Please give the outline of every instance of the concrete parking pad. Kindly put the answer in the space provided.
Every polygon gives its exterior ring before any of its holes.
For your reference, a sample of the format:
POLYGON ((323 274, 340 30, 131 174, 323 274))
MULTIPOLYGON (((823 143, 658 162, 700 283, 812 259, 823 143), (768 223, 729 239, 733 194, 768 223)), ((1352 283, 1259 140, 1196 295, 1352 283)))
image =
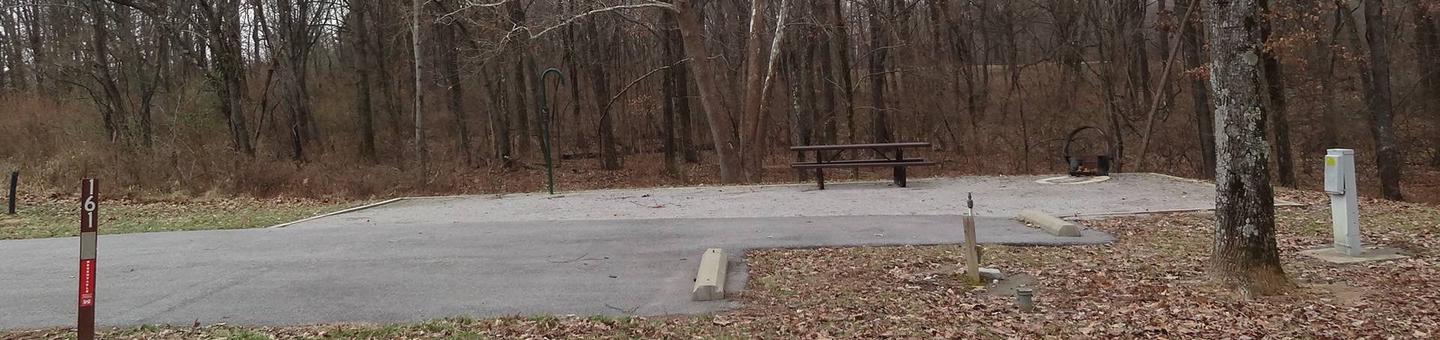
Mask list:
MULTIPOLYGON (((1111 242, 1111 236, 1085 229, 1080 237, 1057 237, 1010 219, 1020 209, 1039 208, 1059 214, 1086 215, 1209 208, 1213 203, 1213 186, 1155 175, 1123 175, 1106 182, 1075 186, 1035 184, 1036 177, 991 177, 913 181, 906 190, 875 183, 838 184, 823 192, 804 185, 614 190, 564 194, 554 198, 537 194, 404 200, 388 205, 311 220, 283 228, 112 235, 99 237, 98 320, 103 325, 218 323, 267 325, 333 322, 400 322, 464 315, 479 317, 540 314, 658 315, 713 312, 731 307, 731 301, 690 301, 699 255, 708 248, 724 248, 730 255, 729 291, 745 286, 744 249, 783 247, 946 244, 963 241, 957 213, 966 192, 976 192, 980 243, 1056 245, 1111 242)), ((30 328, 73 324, 77 238, 0 241, 0 328, 30 328)))
POLYGON ((1041 184, 1036 181, 1056 176, 986 176, 911 180, 909 188, 897 188, 888 182, 832 183, 827 190, 817 190, 813 184, 624 189, 563 193, 553 196, 542 193, 414 198, 337 216, 288 226, 303 227, 335 224, 354 225, 390 225, 445 221, 459 223, 506 221, 614 220, 635 219, 922 215, 955 215, 963 212, 966 195, 973 193, 976 201, 976 215, 1015 217, 1021 210, 1033 209, 1064 217, 1178 211, 1208 210, 1214 207, 1214 184, 1162 175, 1142 174, 1117 174, 1109 180, 1088 184, 1041 184))

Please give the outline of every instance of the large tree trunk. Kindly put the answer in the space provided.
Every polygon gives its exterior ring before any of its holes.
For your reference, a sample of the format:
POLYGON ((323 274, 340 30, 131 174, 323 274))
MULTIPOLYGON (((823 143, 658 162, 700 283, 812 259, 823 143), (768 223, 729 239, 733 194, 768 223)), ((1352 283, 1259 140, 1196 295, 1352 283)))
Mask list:
POLYGON ((844 127, 846 134, 845 138, 847 142, 856 142, 857 134, 855 120, 855 98, 852 71, 852 62, 850 58, 850 42, 847 21, 844 15, 844 9, 841 0, 834 0, 829 8, 830 20, 835 26, 835 34, 831 36, 832 46, 832 58, 838 62, 835 71, 841 76, 839 86, 843 92, 843 100, 844 110, 840 112, 843 117, 844 127))
POLYGON ((870 45, 868 70, 870 79, 870 87, 872 107, 870 127, 873 141, 877 143, 885 143, 893 141, 893 137, 889 128, 885 95, 885 85, 887 77, 885 63, 890 48, 887 44, 886 35, 882 28, 883 19, 880 13, 880 2, 872 2, 869 7, 869 29, 870 45))
POLYGON ((739 139, 742 156, 742 165, 747 173, 746 177, 756 180, 762 168, 763 152, 760 148, 763 143, 763 132, 762 127, 764 99, 765 94, 762 86, 764 63, 762 56, 764 49, 764 16, 769 0, 753 0, 751 4, 750 20, 747 40, 745 46, 745 70, 742 87, 744 91, 743 105, 741 123, 742 128, 739 139))
POLYGON ((1210 275, 1221 284, 1249 296, 1270 295, 1288 289, 1291 285, 1281 266, 1275 236, 1274 200, 1269 171, 1269 148, 1266 142, 1265 114, 1261 99, 1261 71, 1258 66, 1263 47, 1260 32, 1256 24, 1261 17, 1257 0, 1208 0, 1206 10, 1211 49, 1211 84, 1216 110, 1216 126, 1224 132, 1217 135, 1217 173, 1216 225, 1210 267, 1210 275))
MULTIPOLYGON (((1125 143, 1123 127, 1126 120, 1124 111, 1121 106, 1118 85, 1121 71, 1112 65, 1121 60, 1118 45, 1119 38, 1107 39, 1103 33, 1095 33, 1098 35, 1095 46, 1096 54, 1104 61, 1108 61, 1108 65, 1102 63, 1096 72, 1110 130, 1109 136, 1114 147, 1113 154, 1114 158, 1113 172, 1122 172, 1125 164, 1125 143)), ((1103 24, 1104 12, 1107 8, 1098 2, 1091 2, 1086 10, 1088 20, 1094 32, 1106 32, 1103 24)), ((986 79, 981 85, 989 84, 986 79)))
MULTIPOLYGON (((677 128, 676 135, 676 141, 685 161, 694 164, 700 162, 699 151, 694 140, 694 127, 689 88, 691 84, 688 65, 673 65, 669 70, 672 77, 673 94, 677 128)), ((666 12, 666 15, 671 17, 671 26, 666 32, 665 45, 672 51, 674 59, 671 64, 687 57, 681 32, 672 12, 666 12)), ((695 63, 692 59, 685 64, 695 63)))
MULTIPOLYGON (((577 104, 583 100, 580 89, 582 85, 579 74, 584 65, 579 60, 582 45, 576 42, 582 38, 576 29, 576 25, 566 25, 565 44, 572 47, 565 49, 566 64, 574 66, 569 67, 568 73, 571 80, 569 88, 572 103, 570 104, 572 121, 581 122, 581 111, 582 105, 577 104)), ((572 149, 577 150, 587 150, 589 142, 584 133, 589 130, 578 124, 574 124, 572 140, 572 149)), ((568 4, 572 9, 576 7, 575 1, 568 4)), ((558 127, 564 124, 557 124, 558 127)))
POLYGON ((1431 1, 1423 0, 1413 0, 1413 13, 1416 56, 1423 56, 1417 59, 1421 75, 1420 84, 1421 88, 1420 95, 1428 106, 1428 111, 1431 112, 1432 124, 1436 125, 1436 130, 1430 133, 1433 150, 1431 164, 1435 166, 1440 166, 1440 56, 1440 31, 1440 24, 1437 24, 1436 11, 1440 11, 1440 6, 1431 1))
MULTIPOLYGON (((1288 116, 1288 104, 1285 95, 1285 83, 1283 67, 1276 52, 1266 49, 1262 53, 1262 67, 1264 74, 1264 82, 1266 89, 1266 108, 1271 124, 1271 128, 1275 141, 1273 145, 1280 185, 1294 189, 1298 185, 1293 164, 1292 145, 1290 141, 1290 126, 1288 116)), ((1267 15, 1261 22, 1261 39, 1266 42, 1270 41, 1274 27, 1275 16, 1267 15)), ((1259 0, 1262 11, 1268 14, 1271 10, 1269 4, 1270 0, 1259 0)))
MULTIPOLYGON (((1214 116, 1210 106, 1209 90, 1206 85, 1206 80, 1200 77, 1192 78, 1190 92, 1193 112, 1197 130, 1198 142, 1200 146, 1201 172, 1205 178, 1214 178, 1216 166, 1215 153, 1214 116)), ((1186 69, 1193 70, 1203 66, 1201 51, 1203 44, 1200 38, 1203 34, 1202 27, 1196 22, 1183 23, 1193 27, 1186 29, 1182 35, 1185 40, 1184 49, 1186 69)))
POLYGON ((614 132, 614 116, 608 111, 609 107, 607 104, 612 95, 609 86, 608 72, 605 68, 604 62, 608 54, 604 52, 605 43, 601 41, 596 20, 592 19, 587 23, 586 32, 589 52, 587 68, 592 84, 594 107, 600 115, 599 128, 601 167, 606 170, 617 170, 621 168, 621 162, 614 132))
POLYGON ((691 72, 695 74, 702 106, 710 128, 715 150, 720 167, 720 178, 723 183, 738 183, 743 181, 743 170, 735 133, 735 127, 729 119, 723 103, 729 100, 723 96, 715 69, 714 59, 710 58, 710 53, 702 38, 703 32, 701 13, 694 0, 676 0, 675 5, 678 11, 677 17, 687 56, 691 58, 689 65, 691 72))
POLYGON ((474 160, 470 149, 471 141, 469 134, 468 118, 463 103, 464 88, 462 80, 459 59, 460 51, 458 47, 462 39, 458 30, 453 23, 443 27, 450 44, 444 51, 445 80, 448 87, 448 108, 452 115, 456 136, 457 134, 456 148, 466 167, 473 166, 474 160))
MULTIPOLYGON (((500 160, 502 168, 510 168, 513 164, 512 150, 510 140, 511 135, 509 126, 510 106, 514 105, 510 92, 514 90, 514 86, 507 86, 505 78, 501 77, 491 86, 492 97, 497 103, 495 110, 491 110, 490 119, 492 142, 492 148, 495 152, 494 156, 500 160)), ((503 66, 494 66, 496 73, 502 73, 503 66)))
POLYGON ((1336 103, 1336 82, 1329 79, 1335 79, 1338 54, 1337 50, 1340 40, 1340 34, 1347 21, 1349 8, 1343 3, 1347 0, 1334 0, 1334 10, 1330 35, 1322 47, 1324 70, 1320 83, 1322 97, 1324 98, 1321 122, 1320 148, 1329 148, 1338 146, 1341 132, 1341 115, 1336 103))
MULTIPOLYGON (((1431 0, 1412 0, 1413 7, 1411 11, 1413 19, 1414 37, 1415 41, 1414 46, 1420 73, 1421 99, 1431 105, 1440 105, 1440 58, 1436 58, 1440 55, 1440 26, 1437 22, 1436 14, 1440 12, 1440 5, 1431 0)), ((1440 112, 1440 107, 1431 106, 1432 111, 1440 112)))
MULTIPOLYGON (((812 145, 816 120, 816 108, 810 73, 804 70, 814 69, 814 56, 817 44, 812 41, 798 41, 805 46, 803 54, 798 51, 790 52, 786 62, 786 80, 790 88, 791 110, 790 121, 791 145, 812 145)), ((802 181, 808 180, 810 172, 796 169, 795 173, 797 180, 802 181)), ((805 161, 803 154, 797 154, 794 161, 801 162, 805 161)))
POLYGON ((811 83, 815 90, 819 91, 819 96, 816 100, 819 104, 816 115, 818 116, 817 120, 821 122, 823 134, 822 144, 838 144, 838 122, 839 116, 835 102, 836 92, 830 81, 834 78, 834 59, 831 55, 831 47, 834 43, 829 40, 818 41, 819 55, 813 58, 819 59, 819 66, 815 67, 814 63, 811 64, 811 83))
POLYGON ((677 143, 676 122, 676 89, 686 85, 678 81, 676 71, 679 67, 675 65, 683 57, 680 57, 681 52, 676 50, 676 44, 672 43, 670 37, 673 31, 678 30, 673 11, 662 13, 661 24, 663 32, 661 67, 666 67, 663 72, 663 77, 661 89, 661 107, 663 115, 662 130, 662 143, 664 154, 664 165, 666 173, 671 176, 676 176, 679 172, 678 158, 680 157, 677 143))
POLYGON ((422 0, 412 0, 412 18, 411 27, 414 74, 414 90, 413 94, 415 135, 415 150, 417 162, 422 173, 428 171, 428 159, 425 136, 423 109, 424 88, 423 83, 423 67, 424 61, 422 57, 420 23, 423 11, 422 0))
MULTIPOLYGON (((1149 1, 1132 1, 1130 5, 1127 23, 1132 26, 1125 29, 1129 31, 1131 58, 1130 62, 1131 72, 1131 89, 1141 100, 1131 102, 1137 105, 1144 105, 1153 102, 1153 96, 1160 95, 1153 92, 1151 85, 1152 81, 1148 53, 1149 48, 1146 35, 1147 27, 1147 12, 1149 1)), ((1141 112, 1138 106, 1130 112, 1141 112)))
POLYGON ((387 41, 386 36, 388 32, 386 24, 404 17, 396 13, 395 4, 390 1, 378 1, 371 4, 373 40, 372 46, 376 60, 375 64, 378 72, 380 92, 385 104, 382 108, 389 125, 390 138, 395 139, 394 143, 400 151, 395 154, 400 155, 399 164, 405 164, 404 155, 405 123, 403 117, 401 104, 404 100, 399 92, 399 88, 403 82, 397 79, 396 72, 392 67, 391 60, 401 61, 405 59, 395 55, 394 50, 403 51, 387 41))
MULTIPOLYGON (((538 100, 531 91, 534 91, 537 82, 535 78, 536 70, 531 49, 530 30, 521 30, 515 39, 514 49, 517 56, 516 63, 516 86, 520 93, 520 102, 515 111, 517 115, 514 119, 519 136, 516 141, 517 151, 521 159, 532 155, 532 141, 538 141, 538 119, 539 114, 535 104, 538 100)), ((526 7, 518 1, 507 3, 509 18, 514 25, 521 26, 527 25, 527 16, 526 7)))
POLYGON ((1384 2, 1380 0, 1365 0, 1364 5, 1365 27, 1365 35, 1370 55, 1368 67, 1369 81, 1370 85, 1366 95, 1367 107, 1371 114, 1371 129, 1376 149, 1376 161, 1379 172, 1383 198, 1393 200, 1403 200, 1400 181, 1402 174, 1402 161, 1393 122, 1393 99, 1390 77, 1389 26, 1384 7, 1384 2))
POLYGON ((354 29, 352 30, 356 40, 354 50, 354 69, 358 76, 356 97, 360 124, 360 139, 359 152, 362 158, 373 165, 377 160, 377 155, 375 143, 374 110, 372 103, 371 74, 371 68, 379 64, 379 58, 369 49, 370 33, 369 29, 371 13, 368 0, 357 0, 352 3, 354 29))

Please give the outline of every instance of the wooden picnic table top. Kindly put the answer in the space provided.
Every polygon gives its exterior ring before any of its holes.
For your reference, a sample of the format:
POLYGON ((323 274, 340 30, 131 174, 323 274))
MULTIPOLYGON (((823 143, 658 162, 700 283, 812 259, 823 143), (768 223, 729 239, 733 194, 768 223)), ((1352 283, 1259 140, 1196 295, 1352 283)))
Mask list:
POLYGON ((882 143, 860 144, 817 145, 805 146, 793 146, 789 149, 793 151, 837 150, 852 149, 896 148, 905 148, 928 147, 932 144, 928 142, 899 142, 897 143, 882 143))

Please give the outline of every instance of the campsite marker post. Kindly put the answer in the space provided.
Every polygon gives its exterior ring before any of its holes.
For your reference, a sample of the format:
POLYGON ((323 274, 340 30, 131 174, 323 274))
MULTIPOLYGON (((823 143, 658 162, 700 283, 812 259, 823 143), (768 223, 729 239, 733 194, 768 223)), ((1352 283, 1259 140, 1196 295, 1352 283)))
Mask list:
POLYGON ((94 340, 94 333, 96 278, 96 251, 99 203, 98 190, 95 179, 91 178, 82 179, 80 221, 80 247, 78 303, 77 337, 81 340, 94 340))

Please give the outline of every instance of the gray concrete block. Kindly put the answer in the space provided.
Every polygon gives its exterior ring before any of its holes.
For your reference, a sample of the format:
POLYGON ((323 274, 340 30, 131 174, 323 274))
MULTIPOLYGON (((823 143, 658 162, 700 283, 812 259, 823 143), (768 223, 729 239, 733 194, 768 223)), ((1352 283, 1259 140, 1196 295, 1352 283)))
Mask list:
POLYGON ((1040 211, 1027 209, 1021 211, 1017 218, 1022 221, 1040 228, 1053 235, 1067 237, 1081 237, 1079 226, 1072 222, 1066 221, 1040 211))
POLYGON ((723 249, 715 248, 710 248, 702 255, 699 268, 692 291, 692 301, 707 301, 723 299, 726 293, 724 288, 727 268, 727 258, 723 249))

